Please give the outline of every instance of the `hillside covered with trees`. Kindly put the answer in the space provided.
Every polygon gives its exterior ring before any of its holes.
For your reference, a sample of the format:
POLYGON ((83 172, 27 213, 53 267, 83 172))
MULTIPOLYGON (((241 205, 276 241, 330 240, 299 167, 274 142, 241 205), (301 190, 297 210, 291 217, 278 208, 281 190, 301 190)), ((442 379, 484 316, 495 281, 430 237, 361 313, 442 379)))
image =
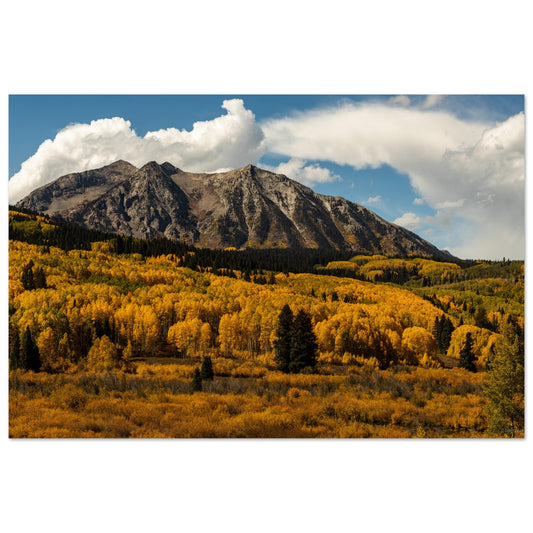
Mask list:
POLYGON ((211 251, 161 239, 150 241, 103 234, 30 213, 11 212, 9 257, 10 433, 12 437, 65 436, 153 437, 218 436, 269 437, 307 436, 340 437, 438 437, 523 436, 524 382, 523 371, 524 285, 523 261, 449 263, 413 258, 402 259, 379 256, 344 257, 319 250, 300 250, 295 255, 286 250, 211 251))

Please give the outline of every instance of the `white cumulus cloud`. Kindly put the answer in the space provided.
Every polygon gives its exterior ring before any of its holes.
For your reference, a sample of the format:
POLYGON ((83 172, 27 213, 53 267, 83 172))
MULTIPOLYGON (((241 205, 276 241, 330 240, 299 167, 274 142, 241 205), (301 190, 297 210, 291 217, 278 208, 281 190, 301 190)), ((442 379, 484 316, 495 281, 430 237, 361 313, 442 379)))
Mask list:
POLYGON ((98 168, 122 158, 138 167, 152 160, 161 162, 167 161, 188 171, 210 172, 222 168, 237 168, 258 160, 264 153, 264 134, 256 122, 253 112, 245 108, 242 99, 225 100, 222 105, 227 114, 207 121, 196 122, 190 131, 171 128, 147 133, 144 137, 138 137, 129 121, 119 117, 95 120, 88 124, 73 124, 60 131, 53 140, 49 139, 42 143, 35 154, 23 163, 20 170, 9 180, 9 201, 15 203, 35 189, 65 174, 98 168))
POLYGON ((393 222, 410 230, 416 230, 421 228, 424 224, 424 220, 420 217, 414 213, 410 212, 406 212, 399 217, 394 220, 393 222))
POLYGON ((281 163, 274 167, 269 165, 261 164, 261 167, 279 174, 283 174, 290 178, 295 180, 305 185, 310 186, 320 183, 324 183, 341 180, 341 177, 332 172, 327 168, 322 167, 317 164, 309 164, 304 160, 297 158, 291 158, 289 161, 281 163))

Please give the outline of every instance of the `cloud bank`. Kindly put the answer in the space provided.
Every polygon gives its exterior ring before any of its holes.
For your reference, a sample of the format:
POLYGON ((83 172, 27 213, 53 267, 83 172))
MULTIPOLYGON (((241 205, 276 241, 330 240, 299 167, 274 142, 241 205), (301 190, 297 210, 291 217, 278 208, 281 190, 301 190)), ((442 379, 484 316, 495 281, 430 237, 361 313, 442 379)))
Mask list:
MULTIPOLYGON (((310 111, 267 121, 263 125, 267 151, 285 156, 334 162, 340 165, 351 165, 354 169, 375 168, 386 164, 407 175, 419 198, 438 211, 435 216, 423 219, 410 212, 399 219, 414 229, 423 227, 424 223, 440 224, 454 216, 469 220, 469 229, 462 229, 456 240, 457 246, 449 251, 463 257, 497 258, 502 256, 524 258, 524 209, 524 114, 520 113, 499 124, 462 120, 447 112, 431 109, 400 107, 377 103, 352 104, 348 103, 341 106, 310 111)), ((436 105, 438 99, 434 98, 425 107, 436 105)))
POLYGON ((122 158, 138 167, 152 160, 161 162, 167 161, 188 171, 213 172, 221 168, 237 168, 258 160, 264 153, 264 134, 256 122, 252 111, 246 109, 241 99, 224 100, 222 107, 226 110, 226 114, 209 121, 196 122, 191 131, 172 128, 147 133, 144 137, 138 137, 129 121, 119 117, 95 120, 88 124, 72 124, 60 131, 53 140, 48 139, 41 144, 36 153, 21 165, 21 170, 9 180, 9 201, 14 204, 35 189, 65 174, 101 167, 122 158))

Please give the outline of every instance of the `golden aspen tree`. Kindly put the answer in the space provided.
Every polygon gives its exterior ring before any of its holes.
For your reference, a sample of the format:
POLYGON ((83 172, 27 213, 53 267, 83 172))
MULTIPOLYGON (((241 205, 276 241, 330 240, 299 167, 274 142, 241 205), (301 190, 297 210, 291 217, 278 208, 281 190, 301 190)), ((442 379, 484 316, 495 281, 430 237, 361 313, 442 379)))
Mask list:
POLYGON ((206 351, 211 348, 212 342, 212 332, 210 324, 204 321, 200 328, 200 333, 199 346, 201 350, 206 351))
POLYGON ((465 343, 467 334, 469 333, 473 342, 472 346, 472 350, 475 357, 481 364, 483 367, 486 362, 490 349, 490 345, 494 344, 497 337, 491 331, 471 325, 462 325, 454 330, 447 353, 448 357, 460 358, 460 353, 465 343))
POLYGON ((87 365, 89 369, 95 372, 100 372, 112 370, 117 368, 119 362, 118 359, 118 353, 115 346, 108 337, 104 335, 104 336, 95 340, 89 351, 87 358, 87 365))
POLYGON ((189 355, 194 355, 200 346, 202 334, 202 328, 203 324, 201 320, 197 318, 193 318, 195 319, 180 321, 170 327, 167 338, 168 342, 176 346, 182 353, 189 355))
POLYGON ((41 369, 50 372, 60 372, 65 370, 68 366, 68 360, 63 356, 64 349, 59 350, 56 334, 51 327, 46 327, 40 334, 37 340, 37 346, 38 346, 41 358, 41 369))
POLYGON ((420 361, 424 356, 428 357, 432 357, 436 356, 437 347, 436 342, 432 334, 425 329, 417 326, 404 329, 402 336, 402 345, 404 356, 411 362, 416 363, 420 361))
POLYGON ((121 365, 123 370, 126 371, 130 371, 132 368, 132 359, 134 355, 134 351, 130 340, 127 345, 122 352, 122 358, 121 365))

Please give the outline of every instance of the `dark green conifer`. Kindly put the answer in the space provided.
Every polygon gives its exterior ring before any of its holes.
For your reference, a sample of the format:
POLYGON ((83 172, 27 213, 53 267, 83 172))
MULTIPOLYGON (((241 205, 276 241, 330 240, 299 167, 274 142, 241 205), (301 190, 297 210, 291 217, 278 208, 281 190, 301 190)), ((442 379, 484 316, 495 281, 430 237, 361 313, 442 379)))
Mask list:
POLYGON ((204 380, 213 380, 214 378, 214 374, 213 370, 212 363, 210 356, 205 356, 202 361, 201 372, 201 379, 204 380))
POLYGON ((35 288, 45 288, 47 287, 46 278, 43 270, 42 267, 36 267, 33 274, 35 288))
POLYGON ((9 327, 9 365, 10 371, 21 367, 20 356, 20 337, 18 329, 14 324, 10 322, 9 327))
POLYGON ((311 320, 309 316, 304 310, 300 310, 294 319, 292 330, 289 368, 289 372, 293 373, 300 372, 305 368, 315 368, 317 361, 317 355, 318 347, 311 320))
POLYGON ((443 315, 441 317, 436 319, 433 330, 433 333, 437 343, 437 348, 439 353, 446 353, 448 349, 451 342, 452 333, 455 329, 450 319, 447 316, 443 315))
POLYGON ((294 316, 288 304, 285 304, 280 313, 278 318, 277 339, 274 343, 275 356, 275 360, 278 370, 288 373, 291 355, 291 341, 294 316))
POLYGON ((460 352, 459 366, 468 370, 472 372, 476 372, 476 368, 475 361, 476 357, 473 351, 473 341, 472 336, 470 332, 467 332, 464 344, 460 352))
POLYGON ((487 315, 485 308, 481 306, 476 311, 474 317, 476 327, 490 329, 490 324, 488 320, 487 315))
POLYGON ((21 277, 21 281, 23 286, 25 290, 32 290, 36 288, 35 283, 33 269, 34 264, 31 259, 23 268, 21 277))
POLYGON ((30 329, 26 328, 22 335, 20 343, 20 368, 27 370, 39 371, 41 366, 39 350, 31 335, 30 329))
POLYGON ((202 378, 200 370, 197 366, 194 371, 192 380, 191 387, 192 392, 198 392, 202 391, 202 378))

